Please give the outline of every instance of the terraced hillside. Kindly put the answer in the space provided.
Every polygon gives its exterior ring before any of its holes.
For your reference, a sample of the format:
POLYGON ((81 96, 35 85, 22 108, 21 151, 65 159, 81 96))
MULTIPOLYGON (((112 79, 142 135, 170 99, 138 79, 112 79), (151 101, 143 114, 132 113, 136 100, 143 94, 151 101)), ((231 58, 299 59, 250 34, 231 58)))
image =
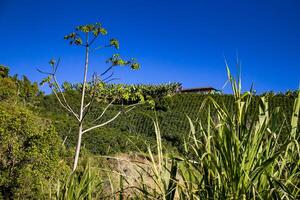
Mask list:
MULTIPOLYGON (((146 151, 147 145, 155 142, 155 136, 153 124, 153 119, 157 119, 159 123, 163 140, 168 148, 174 148, 182 151, 184 139, 189 134, 189 123, 186 116, 188 116, 194 121, 202 122, 206 120, 208 114, 208 110, 211 110, 211 116, 215 112, 210 107, 211 102, 207 99, 207 103, 202 106, 203 102, 210 96, 220 104, 224 104, 229 111, 233 108, 234 100, 232 95, 177 94, 171 97, 156 99, 156 108, 154 111, 149 105, 140 105, 130 112, 120 116, 114 121, 103 128, 97 129, 89 134, 84 135, 84 146, 90 151, 94 153, 105 154, 109 153, 135 151, 139 150, 146 151)), ((75 144, 77 132, 77 128, 74 122, 61 108, 54 97, 52 95, 43 97, 41 101, 42 113, 53 120, 61 136, 66 139, 66 144, 71 147, 75 144)), ((277 124, 283 124, 283 129, 288 130, 290 125, 284 122, 290 119, 292 112, 295 95, 285 95, 281 94, 279 95, 268 95, 270 113, 277 112, 281 112, 277 124)), ((91 123, 102 111, 105 105, 97 104, 92 110, 92 114, 86 119, 91 123)), ((104 121, 114 116, 123 107, 119 105, 115 105, 110 108, 102 119, 104 121)), ((251 107, 252 113, 258 113, 258 102, 259 96, 254 96, 255 101, 251 107)), ((79 96, 75 93, 69 93, 67 96, 70 102, 77 103, 79 96)))

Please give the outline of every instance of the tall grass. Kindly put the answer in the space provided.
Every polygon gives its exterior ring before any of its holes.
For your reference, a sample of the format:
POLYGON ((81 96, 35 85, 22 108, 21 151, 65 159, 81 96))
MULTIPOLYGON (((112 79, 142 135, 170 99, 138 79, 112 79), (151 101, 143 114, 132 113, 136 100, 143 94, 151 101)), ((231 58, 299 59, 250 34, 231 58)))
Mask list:
MULTIPOLYGON (((158 153, 158 162, 152 162, 154 170, 159 167, 170 173, 169 176, 160 182, 167 183, 172 186, 173 191, 176 191, 176 195, 169 195, 168 189, 161 190, 160 196, 156 195, 156 199, 277 199, 300 199, 300 170, 299 131, 298 127, 299 121, 300 97, 300 93, 295 101, 294 108, 290 124, 291 129, 289 134, 283 134, 282 129, 286 122, 278 123, 278 118, 281 113, 279 108, 271 112, 268 105, 268 99, 263 96, 260 100, 259 112, 255 117, 250 111, 250 105, 253 99, 253 95, 251 92, 241 93, 241 80, 239 76, 237 80, 233 78, 227 66, 228 78, 233 91, 235 102, 233 109, 229 109, 222 105, 217 103, 214 99, 210 97, 204 102, 202 107, 208 107, 211 112, 208 112, 207 121, 194 121, 188 117, 187 118, 190 124, 190 132, 186 141, 185 146, 186 154, 179 156, 179 159, 173 159, 171 165, 166 161, 162 167, 160 160, 163 156, 166 160, 170 159, 167 154, 158 153)), ((162 179, 158 172, 151 178, 156 181, 162 179)), ((160 139, 160 132, 157 125, 155 125, 156 134, 159 142, 160 139)), ((148 190, 143 186, 142 192, 148 190)))
POLYGON ((179 187, 181 199, 299 199, 300 176, 299 165, 299 131, 298 129, 300 93, 296 99, 291 122, 291 130, 289 135, 282 135, 281 129, 284 123, 280 124, 275 123, 280 114, 280 110, 278 109, 271 113, 268 107, 267 99, 263 97, 260 100, 260 106, 258 116, 250 118, 249 108, 253 97, 251 92, 241 93, 241 83, 240 79, 236 80, 232 77, 228 68, 227 68, 229 80, 233 89, 235 101, 233 112, 231 112, 225 107, 217 103, 214 99, 208 98, 216 112, 216 116, 211 116, 209 111, 206 128, 203 128, 203 122, 197 121, 200 130, 196 133, 194 123, 190 120, 191 131, 186 150, 189 156, 184 157, 185 160, 180 169, 184 184, 179 187))
POLYGON ((87 200, 98 199, 102 196, 104 196, 103 193, 103 183, 100 177, 97 173, 97 171, 90 166, 89 162, 87 162, 84 168, 85 169, 80 169, 75 172, 71 173, 72 174, 66 173, 66 174, 65 178, 61 181, 59 179, 55 185, 55 193, 50 193, 50 199, 61 200, 87 200))
POLYGON ((168 154, 163 152, 163 150, 159 125, 157 120, 153 120, 156 135, 157 145, 156 143, 157 151, 157 155, 153 155, 150 147, 148 148, 148 152, 150 163, 147 164, 147 168, 145 165, 137 165, 142 171, 140 172, 146 172, 150 180, 145 180, 145 173, 141 173, 136 187, 139 192, 135 194, 133 198, 138 199, 154 199, 171 200, 175 198, 176 191, 178 179, 177 180, 178 167, 178 163, 176 159, 172 156, 168 154), (147 169, 147 171, 144 170, 147 169))

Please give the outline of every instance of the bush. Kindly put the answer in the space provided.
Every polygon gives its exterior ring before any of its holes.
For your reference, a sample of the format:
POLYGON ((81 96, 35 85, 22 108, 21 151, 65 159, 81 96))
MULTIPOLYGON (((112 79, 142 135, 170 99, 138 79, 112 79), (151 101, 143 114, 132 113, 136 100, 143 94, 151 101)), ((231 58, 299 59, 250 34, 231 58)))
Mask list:
POLYGON ((15 81, 10 78, 0 78, 0 101, 11 99, 15 99, 17 96, 17 86, 16 81, 15 81))
POLYGON ((58 135, 54 127, 49 124, 49 121, 42 119, 26 109, 21 107, 10 107, 12 106, 1 102, 0 107, 0 195, 5 199, 41 199, 45 193, 49 192, 51 179, 59 176, 61 171, 67 168, 61 158, 63 150, 62 141, 58 135))

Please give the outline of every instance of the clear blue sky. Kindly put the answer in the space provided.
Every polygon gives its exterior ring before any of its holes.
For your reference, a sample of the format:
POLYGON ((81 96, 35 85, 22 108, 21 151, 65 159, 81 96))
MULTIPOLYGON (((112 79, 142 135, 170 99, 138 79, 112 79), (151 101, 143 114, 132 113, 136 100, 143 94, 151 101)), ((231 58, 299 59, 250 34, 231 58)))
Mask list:
MULTIPOLYGON (((270 90, 281 91, 298 88, 300 79, 300 0, 272 0, 268 1, 258 0, 241 1, 201 0, 171 0, 167 1, 161 0, 108 0, 104 1, 96 0, 92 1, 22 0, 0 0, 0 63, 9 66, 12 73, 24 74, 34 81, 41 80, 42 75, 35 71, 37 67, 46 69, 49 59, 53 57, 62 57, 62 63, 59 73, 59 79, 74 82, 81 81, 84 50, 70 47, 63 39, 64 35, 72 31, 74 26, 100 21, 109 33, 107 39, 111 36, 120 40, 120 49, 119 53, 125 57, 134 57, 138 59, 142 67, 140 71, 132 71, 123 68, 116 71, 119 78, 125 83, 163 83, 176 81, 183 83, 184 87, 212 86, 220 89, 226 80, 224 60, 224 55, 233 69, 235 65, 237 52, 242 64, 242 72, 245 89, 249 88, 252 82, 258 92, 270 90)), ((115 50, 106 50, 93 53, 91 60, 91 72, 96 71, 101 72, 106 66, 104 60, 115 50)))

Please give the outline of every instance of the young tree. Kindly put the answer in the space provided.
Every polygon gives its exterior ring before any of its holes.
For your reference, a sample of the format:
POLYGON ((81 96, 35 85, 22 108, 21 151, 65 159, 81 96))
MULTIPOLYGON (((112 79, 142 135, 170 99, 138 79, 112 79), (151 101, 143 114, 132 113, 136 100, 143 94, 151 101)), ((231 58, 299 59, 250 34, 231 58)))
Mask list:
MULTIPOLYGON (((75 111, 68 102, 64 94, 62 89, 57 80, 56 75, 57 69, 60 62, 60 58, 57 62, 52 59, 49 63, 52 68, 52 72, 44 72, 40 70, 39 71, 44 74, 48 75, 40 84, 48 83, 54 94, 58 100, 62 107, 74 116, 78 122, 78 136, 76 150, 74 158, 73 173, 77 168, 80 151, 81 143, 83 134, 95 129, 103 126, 111 122, 117 118, 124 111, 120 111, 113 117, 107 121, 95 125, 91 127, 84 127, 84 120, 89 111, 90 111, 91 105, 94 101, 95 93, 98 86, 102 84, 114 80, 113 75, 112 69, 117 66, 130 66, 132 70, 137 70, 141 66, 134 60, 136 59, 124 60, 122 59, 119 54, 115 54, 107 60, 109 66, 100 76, 94 75, 92 81, 88 83, 87 77, 89 65, 89 54, 95 42, 99 37, 107 34, 107 30, 99 23, 77 26, 75 31, 65 36, 64 39, 68 41, 72 45, 74 45, 85 48, 85 61, 82 85, 81 90, 81 97, 79 113, 75 111), (88 99, 90 101, 86 104, 87 94, 87 89, 89 90, 89 94, 91 94, 88 99)), ((98 47, 92 50, 96 50, 108 47, 113 47, 119 50, 119 44, 118 40, 114 39, 110 39, 109 44, 98 47)), ((106 111, 112 104, 114 100, 112 100, 97 119, 100 119, 106 111)), ((134 107, 128 107, 128 111, 134 107)))

